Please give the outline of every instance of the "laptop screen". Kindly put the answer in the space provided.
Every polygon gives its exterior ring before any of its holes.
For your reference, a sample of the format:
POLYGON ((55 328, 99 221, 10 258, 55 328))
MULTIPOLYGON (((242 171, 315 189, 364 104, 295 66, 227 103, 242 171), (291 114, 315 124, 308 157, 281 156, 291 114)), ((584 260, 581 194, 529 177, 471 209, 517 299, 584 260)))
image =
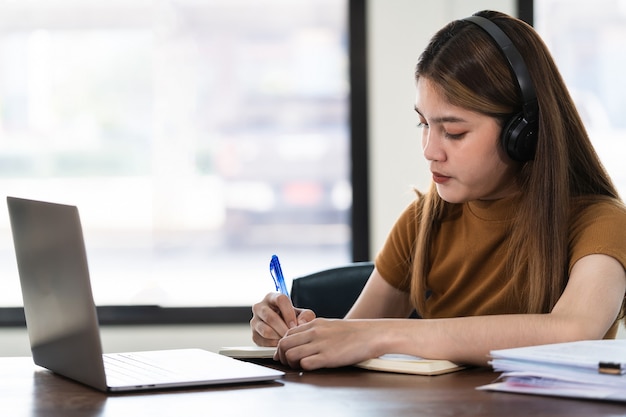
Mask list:
POLYGON ((106 384, 101 357, 102 351, 96 310, 92 294, 85 248, 80 220, 77 208, 73 206, 7 197, 7 201, 21 285, 28 332, 34 361, 39 365, 88 384, 97 386, 106 384))

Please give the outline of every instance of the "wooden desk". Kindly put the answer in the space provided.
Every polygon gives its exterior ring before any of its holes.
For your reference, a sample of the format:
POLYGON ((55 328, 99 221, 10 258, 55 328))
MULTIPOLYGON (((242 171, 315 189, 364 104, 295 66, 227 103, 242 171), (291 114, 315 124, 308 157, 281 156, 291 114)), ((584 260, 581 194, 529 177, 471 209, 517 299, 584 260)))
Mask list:
POLYGON ((60 416, 64 417, 83 416, 246 416, 250 417, 267 416, 363 417, 372 416, 482 416, 531 417, 550 416, 626 416, 626 404, 587 401, 476 391, 475 387, 492 381, 497 375, 487 369, 474 369, 433 377, 404 375, 366 371, 353 368, 307 372, 289 371, 285 378, 278 382, 214 387, 186 390, 153 391, 148 393, 107 395, 55 375, 33 365, 31 358, 0 358, 0 407, 2 416, 60 416))

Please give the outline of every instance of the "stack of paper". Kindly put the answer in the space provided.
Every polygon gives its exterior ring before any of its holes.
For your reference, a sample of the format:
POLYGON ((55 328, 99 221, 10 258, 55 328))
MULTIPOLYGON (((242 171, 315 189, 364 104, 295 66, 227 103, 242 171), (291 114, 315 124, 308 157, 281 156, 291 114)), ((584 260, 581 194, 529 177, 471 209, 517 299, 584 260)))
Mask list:
POLYGON ((479 387, 477 389, 519 393, 621 401, 626 401, 626 338, 615 340, 594 340, 497 350, 491 352, 492 361, 490 363, 497 372, 504 372, 495 383, 479 387))

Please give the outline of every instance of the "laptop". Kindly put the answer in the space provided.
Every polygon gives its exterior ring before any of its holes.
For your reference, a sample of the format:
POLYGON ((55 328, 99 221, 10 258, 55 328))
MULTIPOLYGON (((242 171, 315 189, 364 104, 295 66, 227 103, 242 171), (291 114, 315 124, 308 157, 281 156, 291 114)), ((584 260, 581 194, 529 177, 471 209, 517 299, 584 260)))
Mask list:
POLYGON ((7 201, 22 292, 27 327, 34 363, 58 374, 105 392, 131 391, 166 388, 271 381, 283 376, 285 372, 200 349, 179 349, 139 352, 103 354, 96 308, 92 293, 82 229, 77 206, 67 205, 11 197, 7 197, 7 201))

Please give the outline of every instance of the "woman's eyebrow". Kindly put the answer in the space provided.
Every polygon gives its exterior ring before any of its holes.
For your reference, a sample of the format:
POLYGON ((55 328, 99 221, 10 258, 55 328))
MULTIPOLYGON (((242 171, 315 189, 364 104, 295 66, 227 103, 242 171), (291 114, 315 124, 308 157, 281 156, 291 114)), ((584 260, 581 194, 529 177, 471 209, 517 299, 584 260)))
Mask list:
MULTIPOLYGON (((442 116, 440 117, 435 117, 430 119, 430 123, 465 123, 468 121, 458 116, 442 116)), ((417 113, 421 116, 424 117, 423 115, 416 106, 414 108, 417 113)))

